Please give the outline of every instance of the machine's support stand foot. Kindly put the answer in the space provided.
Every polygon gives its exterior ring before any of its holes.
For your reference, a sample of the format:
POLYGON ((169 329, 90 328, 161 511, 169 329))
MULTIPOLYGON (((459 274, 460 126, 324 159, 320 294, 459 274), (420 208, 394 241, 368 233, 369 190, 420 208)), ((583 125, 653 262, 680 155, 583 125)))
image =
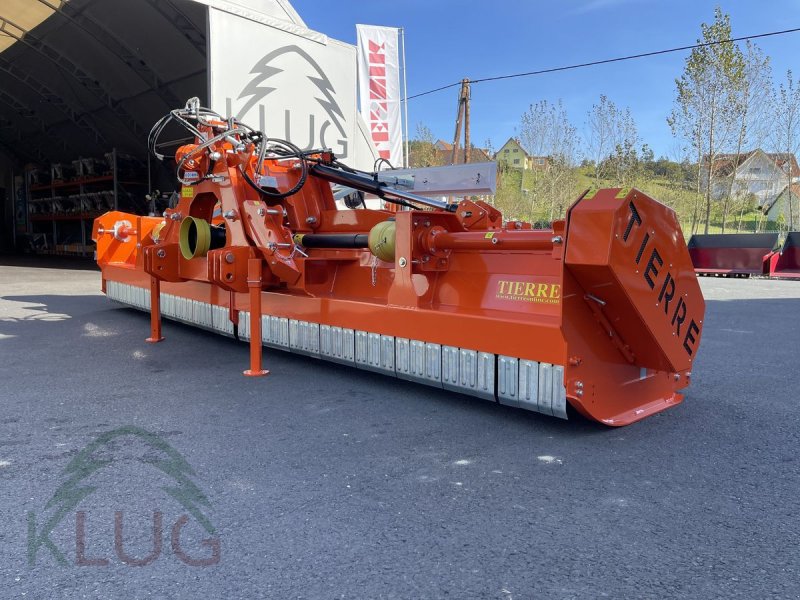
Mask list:
POLYGON ((161 334, 160 290, 160 280, 151 275, 150 295, 151 303, 151 308, 150 312, 151 318, 151 335, 145 341, 149 343, 155 343, 163 341, 164 338, 161 334))
POLYGON ((254 377, 267 375, 269 371, 262 368, 262 329, 261 317, 262 263, 261 259, 250 258, 248 262, 248 284, 250 296, 250 368, 244 371, 243 375, 254 377))
POLYGON ((243 372, 244 375, 250 377, 257 377, 269 375, 270 371, 265 369, 255 370, 248 369, 243 372))

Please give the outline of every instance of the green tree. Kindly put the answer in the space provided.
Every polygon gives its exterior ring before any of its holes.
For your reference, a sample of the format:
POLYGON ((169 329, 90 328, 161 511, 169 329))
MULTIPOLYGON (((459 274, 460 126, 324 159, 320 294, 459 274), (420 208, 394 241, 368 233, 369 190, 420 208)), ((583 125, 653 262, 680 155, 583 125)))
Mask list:
POLYGON ((779 84, 773 103, 775 147, 782 153, 782 164, 786 180, 786 204, 788 204, 788 229, 792 231, 795 225, 794 212, 794 196, 791 192, 791 186, 793 178, 796 174, 792 172, 793 159, 800 148, 800 86, 793 79, 792 71, 788 69, 785 81, 779 84))
POLYGON ((612 157, 614 169, 616 184, 625 187, 633 185, 639 174, 639 163, 638 146, 641 141, 635 121, 629 108, 626 108, 624 112, 620 111, 616 135, 616 142, 612 157))
POLYGON ((529 205, 528 211, 532 219, 551 221, 555 218, 562 216, 569 203, 574 199, 577 180, 575 170, 578 141, 577 130, 571 123, 562 102, 552 104, 544 100, 530 106, 521 118, 519 137, 521 145, 532 155, 538 157, 547 157, 545 165, 532 171, 531 183, 522 189, 528 189, 527 193, 523 192, 529 205))
POLYGON ((416 125, 415 137, 409 143, 409 166, 413 168, 432 166, 440 166, 440 160, 439 155, 435 147, 436 139, 430 129, 421 122, 416 125))
POLYGON ((733 158, 733 171, 729 176, 727 189, 723 200, 722 217, 722 233, 725 233, 729 214, 731 208, 739 208, 739 226, 740 228, 743 213, 748 205, 746 189, 742 191, 734 189, 743 150, 746 145, 760 146, 763 141, 765 130, 763 126, 765 113, 771 91, 771 76, 769 60, 758 47, 749 41, 747 42, 743 75, 735 92, 739 96, 734 108, 738 109, 737 119, 736 146, 733 158))
POLYGON ((604 167, 607 166, 607 159, 613 150, 615 144, 618 125, 618 110, 615 104, 608 99, 606 95, 601 94, 598 104, 593 104, 588 113, 586 142, 589 154, 595 166, 594 173, 595 184, 597 188, 601 187, 600 180, 607 177, 604 167))
POLYGON ((634 184, 640 175, 640 158, 638 152, 640 139, 635 121, 629 108, 618 108, 612 100, 601 94, 599 103, 593 105, 588 114, 586 143, 590 155, 594 160, 596 166, 594 175, 596 187, 601 187, 601 180, 610 180, 611 184, 626 187, 634 184))
MULTIPOLYGON (((705 233, 708 233, 715 165, 720 150, 729 144, 735 132, 738 120, 740 96, 736 91, 740 89, 745 67, 745 61, 741 51, 734 43, 725 41, 731 38, 730 18, 719 7, 715 9, 714 22, 710 24, 701 23, 702 36, 697 42, 705 45, 693 49, 687 59, 682 76, 676 80, 677 93, 674 108, 668 120, 674 135, 681 136, 689 142, 696 152, 698 159, 698 170, 705 169, 703 175, 705 207, 705 233)), ((692 230, 697 225, 699 207, 696 203, 692 219, 692 230)), ((698 175, 698 197, 702 178, 698 175)))

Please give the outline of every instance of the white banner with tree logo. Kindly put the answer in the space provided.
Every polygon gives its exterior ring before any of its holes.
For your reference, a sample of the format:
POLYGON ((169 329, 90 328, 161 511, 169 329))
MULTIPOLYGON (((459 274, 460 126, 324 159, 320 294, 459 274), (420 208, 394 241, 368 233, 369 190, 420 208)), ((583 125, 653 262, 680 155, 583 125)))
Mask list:
POLYGON ((356 80, 355 47, 297 25, 260 15, 209 7, 209 101, 211 108, 226 116, 232 116, 274 138, 286 139, 303 149, 329 148, 346 163, 357 168, 372 168, 376 155, 368 136, 367 130, 356 109, 356 80))

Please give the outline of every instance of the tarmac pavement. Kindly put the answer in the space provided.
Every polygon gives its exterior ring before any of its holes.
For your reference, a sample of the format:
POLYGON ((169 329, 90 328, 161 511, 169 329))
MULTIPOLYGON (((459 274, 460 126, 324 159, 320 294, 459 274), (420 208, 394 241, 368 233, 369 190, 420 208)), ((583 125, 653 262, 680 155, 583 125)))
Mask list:
POLYGON ((268 378, 245 378, 248 345, 165 320, 163 344, 147 345, 148 315, 110 302, 99 291, 99 272, 67 262, 40 269, 37 262, 0 259, 0 598, 355 598, 499 598, 800 598, 800 396, 800 281, 702 278, 707 304, 705 328, 686 401, 680 406, 630 426, 614 430, 579 418, 564 421, 321 361, 265 349, 268 378))

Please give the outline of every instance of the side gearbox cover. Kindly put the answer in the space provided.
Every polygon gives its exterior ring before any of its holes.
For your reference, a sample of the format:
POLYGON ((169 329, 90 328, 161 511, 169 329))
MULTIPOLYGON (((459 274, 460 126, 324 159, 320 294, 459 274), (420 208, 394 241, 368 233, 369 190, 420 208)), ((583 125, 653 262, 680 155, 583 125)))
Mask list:
POLYGON ((701 339, 705 307, 704 301, 682 232, 674 211, 635 189, 628 191, 609 189, 599 191, 592 197, 585 197, 572 207, 569 214, 565 263, 584 291, 588 302, 594 302, 613 329, 631 350, 635 365, 675 373, 689 371, 701 339))

